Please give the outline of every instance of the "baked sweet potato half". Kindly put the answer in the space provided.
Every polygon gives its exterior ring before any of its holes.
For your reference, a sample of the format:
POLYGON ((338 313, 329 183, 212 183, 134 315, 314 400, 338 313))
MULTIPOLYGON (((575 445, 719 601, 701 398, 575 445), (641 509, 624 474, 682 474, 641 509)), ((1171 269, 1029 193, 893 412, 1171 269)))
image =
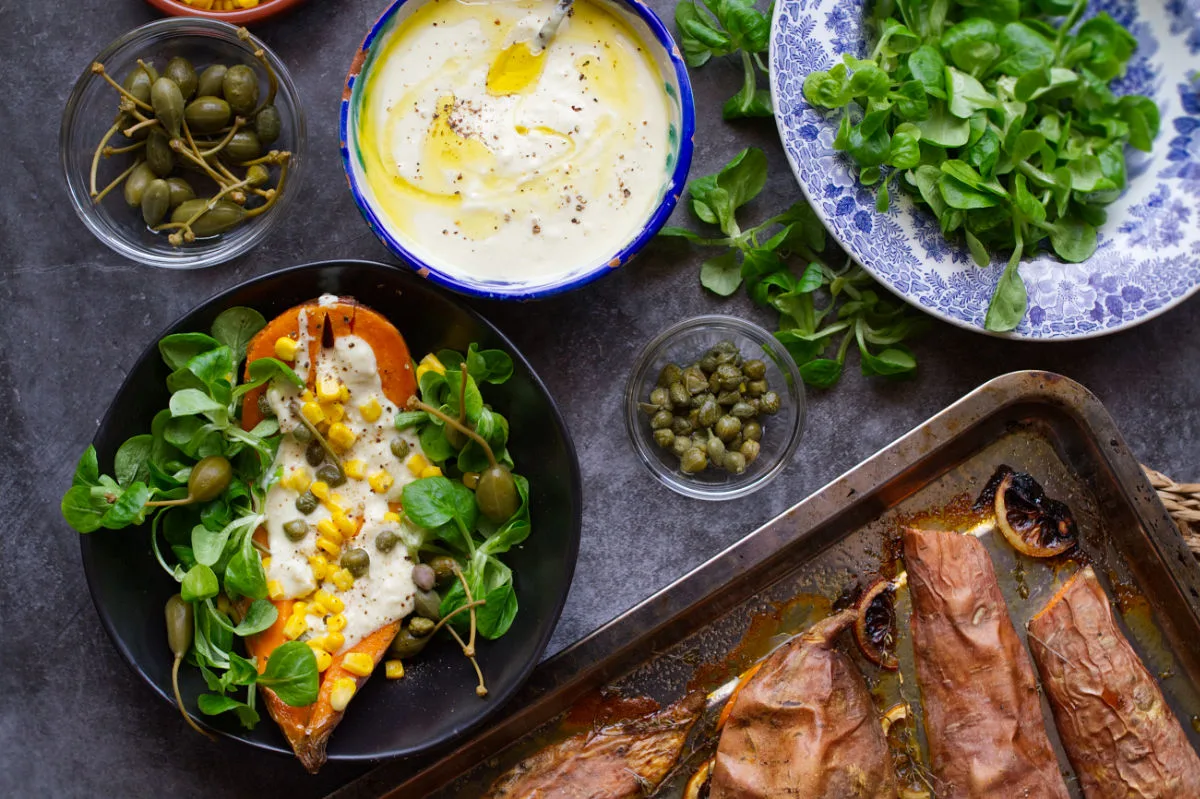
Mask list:
POLYGON ((822 621, 772 654, 735 695, 719 741, 709 794, 712 799, 780 799, 787 796, 808 799, 881 799, 897 797, 896 780, 880 720, 862 675, 847 656, 833 648, 835 636, 854 622, 857 613, 849 608, 822 621))
POLYGON ((1072 577, 1028 624, 1030 648, 1052 708, 1061 740, 1087 799, 1190 799, 1200 796, 1200 760, 1165 700, 1161 691, 1117 625, 1102 587, 1090 565, 1072 577))
POLYGON ((903 533, 903 548, 913 606, 911 622, 917 679, 921 690, 926 736, 939 799, 1045 799, 1069 797, 1056 757, 1048 739, 1032 664, 1012 624, 987 551, 974 536, 909 528, 903 533))
POLYGON ((616 723, 574 736, 540 751, 519 763, 495 780, 484 799, 557 799, 564 796, 573 799, 639 799, 652 793, 675 765, 691 728, 696 721, 704 703, 703 695, 695 692, 662 711, 637 719, 616 723))

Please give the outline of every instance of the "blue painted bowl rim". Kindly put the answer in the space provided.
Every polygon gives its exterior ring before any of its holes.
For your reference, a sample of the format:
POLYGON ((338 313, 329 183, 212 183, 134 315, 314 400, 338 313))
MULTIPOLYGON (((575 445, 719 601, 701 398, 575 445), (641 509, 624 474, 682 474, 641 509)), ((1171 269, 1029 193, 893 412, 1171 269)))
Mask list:
POLYGON ((421 3, 429 0, 394 0, 370 28, 359 49, 345 82, 339 117, 339 148, 345 173, 354 201, 371 229, 385 246, 407 266, 426 279, 458 293, 488 299, 528 300, 549 297, 585 286, 624 265, 656 235, 672 213, 686 184, 694 150, 695 112, 693 93, 686 66, 673 38, 657 14, 640 0, 607 0, 633 11, 648 27, 659 45, 663 47, 673 67, 679 88, 681 123, 679 151, 675 166, 662 198, 636 237, 605 262, 568 282, 525 290, 506 291, 464 281, 422 260, 388 231, 366 200, 351 168, 349 117, 354 85, 361 73, 365 58, 379 34, 405 3, 421 3))

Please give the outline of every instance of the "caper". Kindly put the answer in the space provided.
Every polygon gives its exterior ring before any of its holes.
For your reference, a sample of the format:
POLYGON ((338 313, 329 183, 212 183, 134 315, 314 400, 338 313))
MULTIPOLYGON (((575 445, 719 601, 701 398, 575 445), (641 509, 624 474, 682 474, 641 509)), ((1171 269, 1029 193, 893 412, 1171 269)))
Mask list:
POLYGON ((708 432, 697 432, 691 436, 691 446, 702 450, 707 451, 708 442, 711 436, 708 432))
POLYGON ((147 186, 158 177, 146 162, 142 162, 132 171, 125 182, 123 191, 126 203, 132 208, 140 207, 143 196, 147 186))
POLYGON ((670 448, 676 437, 674 432, 671 429, 664 428, 653 431, 653 436, 656 444, 662 448, 670 448))
POLYGON ((717 436, 711 436, 707 442, 706 449, 708 455, 714 463, 721 463, 726 451, 725 443, 717 436))
POLYGON ((408 629, 411 634, 419 638, 424 638, 431 634, 436 626, 436 621, 423 616, 415 616, 409 620, 408 629))
POLYGON ((253 131, 244 129, 236 132, 226 145, 225 152, 233 162, 243 162, 252 160, 259 157, 262 152, 262 146, 258 137, 253 131))
POLYGON ((284 532, 288 539, 294 542, 298 542, 304 539, 307 535, 309 531, 309 525, 304 519, 295 519, 284 523, 283 528, 284 532))
POLYGON ((519 508, 519 500, 516 485, 511 472, 505 465, 499 464, 482 472, 475 492, 476 503, 485 516, 494 522, 500 523, 509 519, 519 508))
POLYGON ((227 69, 226 65, 217 63, 208 67, 200 73, 196 88, 196 96, 220 96, 222 89, 222 82, 227 69))
POLYGON ((668 387, 674 383, 683 381, 683 371, 677 364, 667 364, 661 369, 658 379, 658 386, 663 387, 668 387))
POLYGON ((430 639, 429 637, 417 637, 406 627, 400 630, 389 646, 389 651, 393 657, 405 659, 414 657, 420 653, 430 639))
POLYGON ((739 451, 746 438, 740 432, 725 444, 728 451, 739 451))
POLYGON ((692 447, 684 453, 681 459, 680 467, 683 472, 691 474, 703 471, 707 466, 708 461, 704 451, 698 447, 692 447))
POLYGON ((725 364, 730 364, 737 365, 740 360, 740 356, 736 351, 732 352, 724 351, 717 351, 715 358, 716 363, 718 367, 725 364))
POLYGON ((742 396, 738 391, 734 390, 732 391, 722 391, 717 397, 718 403, 723 406, 731 406, 742 400, 742 396))
POLYGON ((370 558, 368 553, 364 548, 356 547, 345 551, 340 558, 340 566, 348 571, 355 577, 362 577, 367 573, 370 563, 370 558))
POLYGON ((755 417, 758 411, 749 402, 738 402, 729 410, 729 414, 739 419, 745 420, 755 417))
POLYGON ((689 401, 689 393, 682 382, 676 382, 671 384, 667 390, 669 399, 672 407, 686 407, 689 401))
POLYGON ((686 368, 683 373, 683 385, 689 394, 694 395, 700 393, 705 390, 708 385, 708 378, 698 367, 693 365, 686 368))
POLYGON ((125 89, 138 100, 143 103, 150 104, 150 91, 153 80, 150 76, 141 66, 137 66, 128 74, 122 84, 125 89))
POLYGON ((206 208, 212 199, 206 198, 198 198, 182 202, 170 216, 173 223, 185 223, 198 213, 200 214, 190 226, 196 237, 203 238, 220 234, 234 227, 246 217, 247 211, 237 204, 224 200, 217 201, 212 208, 206 208))
POLYGON ((346 480, 345 472, 335 463, 326 463, 317 470, 316 475, 317 479, 322 481, 331 487, 341 486, 346 480))
POLYGON ((270 179, 270 173, 266 166, 262 164, 253 164, 247 170, 245 179, 248 185, 254 187, 259 187, 266 184, 270 179))
POLYGON ((158 177, 166 177, 173 171, 175 163, 175 153, 171 148, 166 133, 156 128, 149 131, 146 141, 145 150, 146 163, 158 177))
POLYGON ((305 458, 307 463, 313 467, 317 467, 321 465, 325 458, 325 451, 320 442, 313 438, 311 433, 305 425, 299 425, 298 429, 304 429, 307 434, 306 440, 309 442, 305 449, 305 458))
POLYGON ((742 434, 746 440, 760 441, 762 434, 762 425, 756 420, 751 419, 745 422, 742 430, 742 434))
POLYGON ((674 418, 673 414, 669 411, 665 410, 660 410, 654 414, 651 420, 651 427, 656 430, 668 428, 672 425, 674 418))
POLYGON ((383 530, 376 534, 374 541, 376 550, 382 553, 387 553, 394 549, 400 539, 398 534, 392 530, 383 530))
POLYGON ((403 459, 407 457, 410 451, 410 444, 406 439, 398 437, 392 440, 389 446, 392 454, 399 459, 403 459))
POLYGON ((290 434, 298 443, 306 443, 312 440, 312 433, 304 424, 297 424, 290 430, 290 434))
POLYGON ((190 61, 185 58, 178 56, 168 62, 163 73, 165 77, 175 82, 179 87, 184 100, 190 99, 195 94, 198 84, 197 75, 190 61))
POLYGON ((278 109, 272 103, 264 106, 256 115, 254 120, 255 132, 263 145, 269 145, 278 139, 282 131, 282 120, 278 109))
POLYGON ((440 611, 441 599, 437 592, 417 590, 414 595, 414 608, 417 615, 426 618, 436 621, 440 620, 441 616, 440 611))
POLYGON ((192 468, 188 481, 188 497, 193 502, 206 502, 215 499, 228 487, 232 479, 232 467, 228 459, 222 456, 212 455, 201 459, 192 468))
POLYGON ((454 558, 444 555, 438 555, 426 562, 434 569, 439 584, 445 583, 454 578, 457 563, 454 558))
POLYGON ((272 418, 276 415, 274 409, 271 405, 266 393, 259 394, 256 404, 259 414, 265 418, 272 418))
POLYGON ((688 450, 692 448, 693 444, 690 438, 686 436, 676 436, 672 442, 671 447, 673 454, 681 458, 688 450))
POLYGON ((165 616, 168 645, 173 655, 180 659, 186 655, 193 642, 193 609, 190 603, 183 600, 180 594, 174 594, 168 600, 165 607, 165 616))
POLYGON ((718 394, 722 389, 719 375, 715 371, 707 377, 707 385, 708 391, 714 394, 718 394))
POLYGON ((170 190, 170 207, 172 210, 188 200, 195 198, 195 193, 188 181, 181 177, 173 177, 166 179, 170 190))
POLYGON ((675 417, 672 422, 670 429, 675 435, 688 435, 692 433, 695 428, 694 423, 687 417, 675 417))
POLYGON ((715 354, 719 355, 723 354, 728 355, 738 355, 738 347, 730 340, 726 339, 718 342, 712 349, 715 354))
POLYGON ((165 77, 161 77, 154 81, 151 87, 150 103, 159 122, 170 136, 174 138, 179 136, 184 118, 185 103, 180 87, 175 81, 165 77))
POLYGON ((746 376, 752 380, 760 380, 764 378, 766 373, 766 366, 765 362, 759 359, 752 359, 744 362, 742 369, 746 376))
POLYGON ((412 576, 415 586, 422 591, 430 591, 436 586, 436 574, 430 565, 422 563, 417 563, 412 570, 412 576))
MULTIPOLYGON (((657 387, 650 392, 649 403, 661 409, 665 409, 670 410, 674 402, 669 389, 661 387, 657 387)), ((686 402, 686 392, 684 395, 686 402)))
POLYGON ((780 398, 776 392, 772 391, 768 391, 760 397, 760 411, 765 414, 772 415, 776 413, 780 410, 781 404, 780 398))
POLYGON ((746 387, 746 393, 751 397, 760 397, 768 391, 768 385, 766 381, 762 379, 755 379, 747 382, 746 387))
POLYGON ((721 465, 728 471, 734 474, 740 474, 744 472, 746 468, 746 459, 741 452, 727 452, 721 465))
POLYGON ((744 457, 747 464, 753 463, 757 458, 760 452, 761 446, 759 442, 754 440, 745 440, 742 444, 739 451, 744 457))
POLYGON ((209 96, 200 96, 186 105, 185 116, 190 130, 194 133, 205 134, 214 134, 229 124, 232 114, 229 103, 219 97, 209 96))
POLYGON ((718 437, 727 443, 740 432, 742 425, 742 421, 738 418, 731 415, 724 415, 718 419, 714 427, 714 431, 718 437))
POLYGON ((160 223, 169 211, 170 195, 170 188, 168 183, 160 177, 149 183, 143 193, 141 204, 142 217, 147 226, 152 227, 160 223))
POLYGON ((698 421, 700 426, 706 428, 711 427, 716 424, 721 415, 721 410, 716 400, 710 399, 699 409, 698 416, 698 421))
POLYGON ((474 491, 478 486, 480 475, 478 472, 467 472, 462 475, 462 482, 465 487, 474 491))
POLYGON ((717 368, 718 364, 715 352, 711 351, 701 358, 698 364, 702 371, 706 374, 710 374, 717 368))
POLYGON ((296 498, 295 505, 297 510, 301 513, 307 515, 315 511, 321 501, 311 491, 307 491, 296 498))
POLYGON ((719 377, 721 388, 726 391, 730 391, 738 389, 744 377, 740 369, 730 363, 720 365, 713 376, 719 377))
POLYGON ((259 87, 258 76, 251 67, 240 64, 228 68, 222 80, 222 95, 232 109, 239 114, 250 114, 258 103, 259 87))

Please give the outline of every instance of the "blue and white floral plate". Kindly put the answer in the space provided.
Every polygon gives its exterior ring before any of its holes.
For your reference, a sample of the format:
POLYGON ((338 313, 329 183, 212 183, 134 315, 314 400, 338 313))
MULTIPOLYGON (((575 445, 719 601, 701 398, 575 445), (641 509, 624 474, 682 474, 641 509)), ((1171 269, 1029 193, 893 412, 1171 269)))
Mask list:
MULTIPOLYGON (((1158 315, 1200 290, 1200 72, 1200 0, 1092 0, 1087 14, 1106 11, 1133 33, 1140 43, 1126 76, 1113 87, 1118 94, 1139 93, 1152 97, 1161 111, 1162 127, 1151 154, 1128 151, 1129 189, 1109 208, 1096 253, 1084 264, 1066 264, 1045 252, 1021 265, 1029 296, 1029 312, 1011 336, 1028 339, 1077 339, 1109 334, 1158 315)), ((859 186, 851 158, 832 149, 840 113, 810 107, 801 90, 808 73, 831 68, 846 53, 866 58, 870 34, 864 11, 871 0, 777 0, 771 37, 771 88, 780 136, 793 171, 813 208, 846 251, 891 290, 922 310, 961 327, 982 331, 989 298, 1005 264, 998 258, 987 268, 975 267, 964 243, 945 242, 935 217, 904 195, 885 213, 875 211, 875 191, 859 186)))

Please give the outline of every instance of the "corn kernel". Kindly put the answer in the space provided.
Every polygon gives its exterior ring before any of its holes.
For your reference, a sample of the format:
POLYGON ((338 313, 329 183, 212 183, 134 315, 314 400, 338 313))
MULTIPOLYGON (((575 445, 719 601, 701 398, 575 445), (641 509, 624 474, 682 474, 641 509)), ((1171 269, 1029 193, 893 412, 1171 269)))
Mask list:
POLYGON ((385 675, 387 679, 399 679, 404 677, 404 668, 401 660, 389 660, 385 662, 385 675))
POLYGON ((385 493, 391 488, 394 483, 394 478, 386 470, 382 470, 372 475, 368 478, 368 482, 372 490, 377 493, 385 493))
POLYGON ((428 461, 420 453, 416 453, 409 458, 406 464, 411 474, 415 477, 420 477, 421 472, 430 465, 428 461))
POLYGON ((431 465, 421 471, 420 478, 437 477, 443 476, 443 471, 437 466, 431 465))
POLYGON ((329 496, 329 488, 328 484, 321 480, 313 481, 308 488, 314 495, 323 500, 329 496))
POLYGON ((376 398, 372 397, 368 402, 358 406, 360 414, 364 420, 369 423, 374 423, 379 419, 382 413, 382 407, 376 398))
POLYGON ((298 348, 298 342, 290 337, 280 337, 275 341, 274 348, 275 355, 279 360, 287 362, 294 362, 298 348))
POLYGON ((312 480, 308 469, 304 467, 300 467, 290 471, 287 477, 282 481, 285 487, 289 488, 299 493, 304 493, 310 487, 312 480))
POLYGON ((348 402, 350 399, 350 392, 347 386, 344 383, 340 385, 338 399, 342 402, 348 402))
POLYGON ((272 561, 270 556, 266 556, 261 559, 263 569, 265 570, 269 569, 272 561))
POLYGON ((319 535, 324 537, 336 544, 341 544, 343 539, 342 534, 332 518, 321 519, 317 524, 317 530, 319 535))
POLYGON ((350 673, 360 677, 365 677, 370 675, 374 668, 374 662, 370 655, 360 652, 349 652, 344 657, 341 665, 343 669, 350 673))
POLYGON ((342 632, 347 625, 347 619, 343 614, 339 613, 334 615, 329 616, 326 621, 327 629, 332 632, 342 632))
POLYGON ((317 425, 325 420, 325 416, 319 404, 315 402, 305 402, 301 407, 301 411, 304 417, 313 425, 317 425))
POLYGON ((345 416, 345 409, 343 404, 339 402, 324 402, 319 404, 327 420, 331 423, 335 423, 341 421, 345 416))
POLYGON ((294 616, 299 616, 303 617, 307 614, 309 606, 307 602, 301 601, 297 601, 293 603, 291 614, 294 616))
POLYGON ((349 678, 338 678, 334 683, 333 687, 330 694, 330 704, 332 709, 336 712, 340 712, 344 711, 353 697, 357 687, 355 681, 349 678))
POLYGON ((350 572, 344 568, 340 568, 332 574, 329 578, 339 590, 346 591, 350 589, 354 583, 354 579, 350 572))
POLYGON ((332 656, 322 648, 314 648, 313 650, 316 660, 317 668, 318 672, 325 672, 332 664, 332 656))
POLYGON ((314 650, 314 654, 318 650, 323 650, 323 639, 319 638, 311 638, 304 642, 310 647, 310 648, 314 650))
POLYGON ((284 590, 281 583, 277 580, 268 580, 267 584, 268 594, 271 599, 280 599, 284 598, 284 590))
POLYGON ((335 448, 343 452, 351 447, 356 440, 357 436, 349 427, 339 421, 330 425, 328 436, 329 443, 335 448))
POLYGON ((365 474, 365 462, 358 459, 343 461, 343 470, 347 477, 362 480, 365 474))
POLYGON ((338 400, 340 382, 335 378, 320 378, 316 384, 316 393, 318 401, 323 403, 338 400))
POLYGON ((313 573, 314 578, 318 583, 325 578, 329 568, 329 563, 323 555, 315 555, 308 558, 308 562, 313 573))
POLYGON ((429 353, 422 358, 417 367, 416 374, 418 382, 422 375, 429 371, 433 371, 439 374, 445 374, 445 367, 437 357, 433 354, 429 353))
POLYGON ((401 520, 400 513, 389 511, 384 514, 383 520, 388 523, 399 524, 401 520))
POLYGON ((310 389, 305 388, 301 394, 300 398, 302 402, 311 402, 315 400, 315 396, 310 389))
POLYGON ((327 614, 328 610, 323 604, 317 601, 313 601, 309 606, 308 611, 309 615, 319 616, 323 617, 327 614))
POLYGON ((357 530, 357 526, 355 522, 348 517, 345 513, 338 511, 333 514, 332 519, 338 530, 343 536, 348 537, 354 535, 357 530))
POLYGON ((328 632, 324 639, 324 648, 333 653, 340 649, 344 645, 345 639, 344 635, 339 632, 328 632))
MULTIPOLYGON (((317 548, 327 553, 332 558, 336 559, 340 557, 341 551, 338 544, 323 536, 319 536, 316 543, 317 548)), ((327 574, 326 578, 332 579, 334 577, 327 574)))
POLYGON ((330 612, 335 613, 341 613, 345 608, 344 602, 338 597, 327 590, 322 589, 317 591, 314 596, 315 600, 323 605, 330 612))
POLYGON ((290 640, 294 640, 300 637, 308 628, 307 619, 302 615, 291 615, 285 624, 283 631, 285 636, 290 640))

